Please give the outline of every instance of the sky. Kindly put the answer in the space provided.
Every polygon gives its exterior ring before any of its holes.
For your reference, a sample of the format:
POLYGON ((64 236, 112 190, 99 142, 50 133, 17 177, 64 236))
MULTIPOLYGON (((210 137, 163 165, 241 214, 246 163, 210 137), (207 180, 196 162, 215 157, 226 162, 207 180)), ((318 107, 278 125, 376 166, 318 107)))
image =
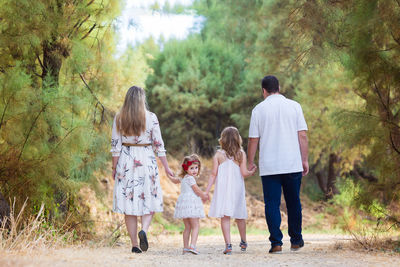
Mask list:
MULTIPOLYGON (((157 40, 162 35, 165 40, 172 38, 183 39, 189 34, 190 30, 194 28, 197 23, 202 22, 200 18, 193 15, 170 15, 162 14, 150 10, 149 7, 157 1, 154 0, 126 0, 126 4, 122 11, 122 15, 118 20, 118 29, 119 39, 117 47, 117 51, 121 52, 124 51, 128 44, 135 45, 143 41, 152 36, 157 40)), ((194 0, 168 0, 168 1, 172 7, 175 3, 187 5, 191 4, 194 0)), ((158 0, 159 5, 163 6, 166 0, 158 0)))

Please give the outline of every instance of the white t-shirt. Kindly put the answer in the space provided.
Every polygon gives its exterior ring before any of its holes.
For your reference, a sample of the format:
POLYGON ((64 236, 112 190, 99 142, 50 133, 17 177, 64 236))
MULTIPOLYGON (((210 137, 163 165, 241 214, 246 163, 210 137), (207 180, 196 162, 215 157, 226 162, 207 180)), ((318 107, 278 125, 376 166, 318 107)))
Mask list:
POLYGON ((252 111, 249 132, 249 138, 260 138, 259 166, 260 176, 299 172, 303 171, 298 135, 298 131, 308 130, 300 104, 295 101, 286 98, 280 94, 274 94, 269 96, 262 102, 257 105, 252 111))

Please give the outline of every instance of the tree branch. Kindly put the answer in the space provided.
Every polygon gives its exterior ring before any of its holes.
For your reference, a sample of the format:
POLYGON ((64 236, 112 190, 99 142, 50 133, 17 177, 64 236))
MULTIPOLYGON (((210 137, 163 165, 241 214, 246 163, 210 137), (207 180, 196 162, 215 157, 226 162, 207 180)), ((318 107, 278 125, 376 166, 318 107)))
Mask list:
POLYGON ((91 0, 86 6, 87 7, 91 5, 94 1, 95 0, 91 0))
POLYGON ((47 104, 45 105, 44 105, 35 118, 26 136, 25 140, 21 149, 21 151, 18 157, 18 161, 19 161, 22 155, 26 144, 36 123, 38 119, 41 114, 46 108, 48 104, 47 104))
POLYGON ((400 156, 400 152, 399 148, 397 148, 396 144, 394 142, 392 132, 390 132, 390 139, 392 148, 396 151, 394 152, 397 152, 400 156))
POLYGON ((100 105, 102 109, 102 114, 101 123, 104 119, 104 116, 106 109, 104 106, 94 93, 92 89, 89 86, 85 79, 81 73, 79 73, 79 75, 81 79, 85 85, 86 87, 92 95, 97 102, 96 105, 97 108, 97 104, 101 104, 100 105))
POLYGON ((86 38, 95 28, 97 24, 95 23, 90 29, 81 39, 82 40, 86 38))

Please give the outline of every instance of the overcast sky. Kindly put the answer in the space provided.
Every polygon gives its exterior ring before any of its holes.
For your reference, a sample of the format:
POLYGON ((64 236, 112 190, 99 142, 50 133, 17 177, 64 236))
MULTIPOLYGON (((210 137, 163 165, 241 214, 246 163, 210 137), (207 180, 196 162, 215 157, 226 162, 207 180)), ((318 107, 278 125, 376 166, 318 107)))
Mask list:
MULTIPOLYGON (((170 38, 184 39, 192 28, 202 20, 200 18, 190 15, 167 15, 156 12, 150 10, 149 7, 157 1, 154 0, 126 0, 126 4, 119 19, 118 27, 119 39, 117 50, 121 52, 126 48, 127 44, 135 45, 136 43, 141 42, 151 36, 155 37, 156 41, 162 35, 167 40, 170 38)), ((175 3, 179 3, 187 5, 191 4, 194 0, 169 0, 168 1, 172 7, 175 3)), ((159 5, 163 6, 166 0, 158 0, 159 5)))

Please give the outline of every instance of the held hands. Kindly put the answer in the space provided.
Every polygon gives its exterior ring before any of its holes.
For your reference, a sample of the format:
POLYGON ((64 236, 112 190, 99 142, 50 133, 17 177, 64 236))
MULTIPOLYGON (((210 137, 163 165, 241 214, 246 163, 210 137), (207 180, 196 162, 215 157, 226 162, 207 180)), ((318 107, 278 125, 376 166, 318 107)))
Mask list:
POLYGON ((207 202, 209 200, 209 196, 207 192, 206 192, 202 194, 201 198, 203 203, 207 202))
POLYGON ((250 161, 248 165, 248 170, 251 174, 252 175, 256 172, 257 168, 257 167, 254 163, 250 163, 250 161))
POLYGON ((250 171, 251 175, 252 175, 256 172, 257 168, 257 166, 253 164, 253 165, 249 171, 250 171))
POLYGON ((169 168, 165 170, 166 172, 167 177, 175 184, 176 184, 180 183, 180 179, 174 176, 176 175, 174 174, 169 168))

